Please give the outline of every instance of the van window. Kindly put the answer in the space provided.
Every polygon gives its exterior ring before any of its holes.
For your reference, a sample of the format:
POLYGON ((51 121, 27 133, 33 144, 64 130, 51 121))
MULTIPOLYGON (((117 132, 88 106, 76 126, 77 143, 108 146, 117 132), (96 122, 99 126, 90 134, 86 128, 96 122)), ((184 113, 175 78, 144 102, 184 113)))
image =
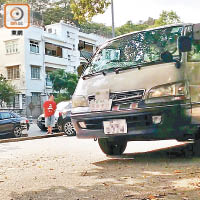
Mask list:
POLYGON ((185 29, 187 30, 186 35, 187 36, 191 38, 192 42, 192 49, 189 53, 188 51, 187 57, 187 61, 190 62, 200 62, 200 41, 197 41, 193 40, 193 26, 189 26, 185 29))
POLYGON ((171 53, 174 59, 179 59, 180 55, 177 46, 177 41, 178 37, 182 35, 183 27, 179 26, 169 27, 165 28, 139 32, 124 36, 113 40, 104 45, 98 50, 93 59, 91 63, 85 73, 86 74, 92 73, 112 68, 121 68, 131 66, 135 67, 139 65, 153 64, 157 62, 162 62, 161 58, 161 54, 166 51, 171 53))
POLYGON ((188 62, 200 62, 200 41, 193 41, 192 45, 192 49, 188 54, 188 62))

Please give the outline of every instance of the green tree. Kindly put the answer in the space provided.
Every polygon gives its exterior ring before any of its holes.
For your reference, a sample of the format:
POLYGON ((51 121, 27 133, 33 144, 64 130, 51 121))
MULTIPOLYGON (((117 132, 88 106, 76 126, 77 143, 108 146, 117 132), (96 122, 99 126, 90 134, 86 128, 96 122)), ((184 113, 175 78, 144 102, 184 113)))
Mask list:
POLYGON ((74 92, 77 84, 78 82, 78 78, 76 74, 74 74, 66 72, 62 69, 58 69, 50 74, 50 79, 53 83, 53 90, 58 92, 60 93, 62 89, 63 94, 64 92, 68 98, 69 99, 70 99, 74 92))
POLYGON ((148 25, 144 23, 142 24, 133 24, 132 21, 127 21, 126 24, 122 25, 123 26, 118 27, 115 29, 116 33, 117 36, 128 33, 132 32, 137 31, 143 30, 149 27, 148 25))
POLYGON ((61 20, 73 22, 74 24, 78 25, 78 21, 74 19, 74 15, 71 9, 70 5, 70 1, 68 0, 62 0, 58 1, 54 2, 56 3, 52 3, 50 7, 46 9, 43 16, 45 26, 46 25, 53 23, 56 23, 60 21, 61 20))
POLYGON ((175 13, 177 12, 171 11, 162 11, 158 19, 154 20, 154 19, 149 17, 147 21, 138 23, 139 24, 135 24, 131 21, 128 21, 123 25, 115 29, 116 33, 116 35, 120 35, 125 34, 131 32, 144 30, 148 28, 161 26, 165 25, 170 24, 180 23, 181 22, 180 17, 175 13))
POLYGON ((0 105, 2 106, 3 103, 10 103, 12 99, 17 93, 16 88, 15 90, 14 86, 11 85, 10 82, 9 82, 4 78, 2 74, 0 76, 0 105))
POLYGON ((180 23, 181 22, 180 17, 175 13, 177 12, 171 11, 162 11, 162 12, 159 17, 159 18, 155 20, 155 24, 152 26, 158 27, 156 26, 161 26, 165 25, 170 24, 180 23))
POLYGON ((104 25, 105 24, 99 23, 90 22, 86 22, 79 25, 79 26, 81 30, 82 31, 86 33, 93 33, 104 36, 110 38, 108 37, 112 37, 112 27, 104 25))
POLYGON ((87 21, 91 21, 92 17, 93 17, 98 14, 103 14, 107 8, 110 4, 110 0, 100 0, 102 1, 94 0, 71 0, 70 2, 70 6, 74 14, 74 18, 77 20, 81 23, 87 21))

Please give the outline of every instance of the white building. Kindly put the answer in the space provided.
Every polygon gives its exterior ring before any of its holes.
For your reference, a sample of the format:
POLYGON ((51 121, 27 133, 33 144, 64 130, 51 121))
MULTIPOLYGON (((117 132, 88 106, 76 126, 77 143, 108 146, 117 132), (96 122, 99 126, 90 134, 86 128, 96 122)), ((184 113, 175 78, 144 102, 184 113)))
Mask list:
POLYGON ((85 57, 93 53, 97 46, 98 46, 108 39, 94 34, 88 34, 80 32, 78 28, 69 24, 62 22, 58 23, 46 26, 46 30, 37 26, 32 26, 29 28, 22 31, 18 30, 12 30, 4 28, 0 28, 0 74, 3 74, 17 89, 19 93, 15 99, 18 103, 18 107, 22 109, 25 107, 30 108, 31 112, 25 114, 35 116, 41 112, 41 100, 36 103, 40 98, 46 96, 52 92, 52 84, 49 78, 49 73, 57 69, 63 69, 68 72, 74 73, 81 62, 85 62, 85 60, 78 50, 78 44, 83 41, 86 43, 83 53, 85 57), (36 98, 34 106, 32 99, 36 98))

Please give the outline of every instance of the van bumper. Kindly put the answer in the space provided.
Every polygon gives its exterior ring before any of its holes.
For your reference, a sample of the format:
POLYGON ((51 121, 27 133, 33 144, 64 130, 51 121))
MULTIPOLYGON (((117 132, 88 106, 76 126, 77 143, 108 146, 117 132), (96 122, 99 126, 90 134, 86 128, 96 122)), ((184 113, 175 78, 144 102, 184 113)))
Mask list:
POLYGON ((190 113, 192 107, 188 104, 180 104, 178 105, 161 106, 144 108, 132 110, 109 111, 107 112, 96 112, 77 114, 71 114, 72 121, 77 133, 77 138, 107 138, 114 139, 123 137, 129 141, 134 140, 150 140, 173 139, 177 139, 181 140, 193 138, 193 133, 188 133, 187 129, 190 129, 191 124, 191 120, 190 116, 184 113, 190 113), (126 119, 127 124, 128 128, 128 132, 124 134, 118 134, 108 135, 104 133, 103 121, 113 120, 114 119, 126 119), (161 116, 161 123, 157 124, 153 123, 153 116, 161 116), (87 128, 81 128, 79 122, 84 122, 87 128))

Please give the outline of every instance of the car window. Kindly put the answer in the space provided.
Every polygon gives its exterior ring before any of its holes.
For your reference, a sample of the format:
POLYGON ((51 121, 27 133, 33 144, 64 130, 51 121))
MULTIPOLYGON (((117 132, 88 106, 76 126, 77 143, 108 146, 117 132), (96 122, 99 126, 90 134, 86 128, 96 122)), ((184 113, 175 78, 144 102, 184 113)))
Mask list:
POLYGON ((20 118, 20 116, 19 115, 15 113, 11 113, 11 117, 14 118, 20 118))
POLYGON ((2 112, 1 115, 1 119, 10 119, 11 117, 10 113, 4 112, 2 112))

